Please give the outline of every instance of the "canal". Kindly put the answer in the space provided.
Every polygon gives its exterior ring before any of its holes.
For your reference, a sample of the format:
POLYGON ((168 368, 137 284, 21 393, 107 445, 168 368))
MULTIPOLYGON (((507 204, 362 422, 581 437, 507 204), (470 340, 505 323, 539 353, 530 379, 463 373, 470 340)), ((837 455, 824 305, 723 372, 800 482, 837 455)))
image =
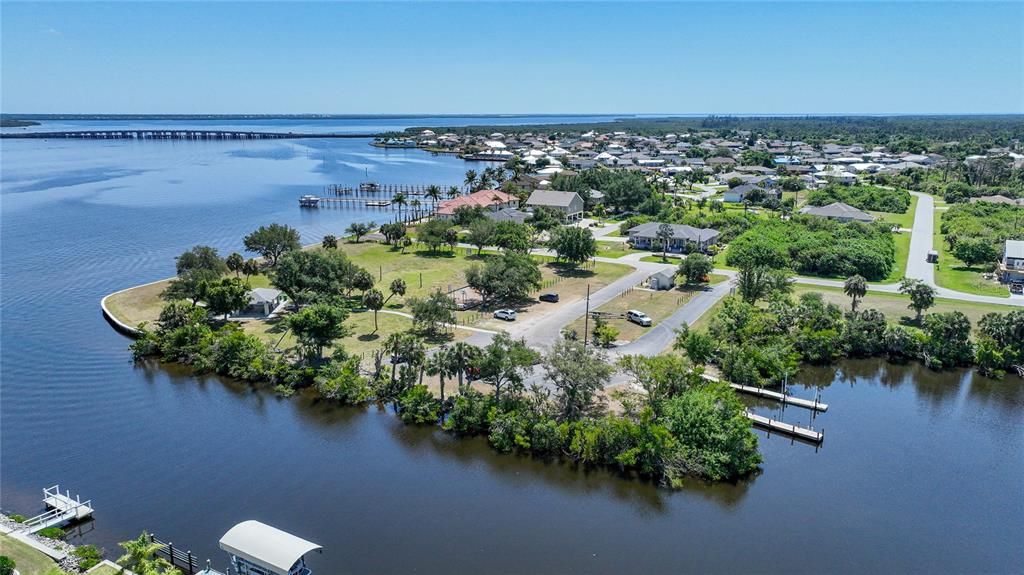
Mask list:
MULTIPOLYGON (((482 166, 411 150, 378 150, 361 141, 325 140, 294 142, 175 142, 1 141, 0 187, 0 350, 0 508, 25 514, 37 511, 42 488, 59 482, 93 500, 97 518, 72 540, 103 546, 116 559, 116 543, 148 530, 224 567, 216 541, 233 523, 256 518, 322 544, 325 552, 311 558, 315 573, 493 572, 497 573, 730 572, 804 573, 923 572, 1022 572, 1024 565, 1024 386, 1019 379, 992 381, 965 371, 939 373, 872 360, 802 370, 793 393, 811 398, 818 389, 831 408, 812 422, 806 410, 759 403, 760 412, 827 430, 821 449, 758 432, 765 461, 760 474, 735 484, 692 483, 674 492, 610 473, 491 452, 483 440, 456 440, 440 432, 405 426, 381 408, 340 408, 300 396, 287 400, 211 376, 196 377, 178 367, 132 363, 126 339, 113 331, 100 315, 98 300, 111 291, 172 275, 174 256, 198 242, 238 251, 245 232, 274 221, 296 226, 307 243, 341 231, 354 219, 387 220, 389 212, 298 209, 295 198, 333 183, 461 183, 465 170, 482 166)), ((339 124, 345 129, 439 123, 445 120, 357 120, 339 124)))

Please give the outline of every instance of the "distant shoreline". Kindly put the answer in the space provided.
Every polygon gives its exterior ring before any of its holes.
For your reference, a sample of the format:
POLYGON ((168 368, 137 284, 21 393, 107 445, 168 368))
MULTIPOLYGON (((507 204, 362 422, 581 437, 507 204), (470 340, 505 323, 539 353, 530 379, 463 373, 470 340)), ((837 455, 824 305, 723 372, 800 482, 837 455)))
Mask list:
POLYGON ((40 125, 40 122, 30 120, 18 119, 0 118, 0 128, 9 128, 26 127, 40 125))

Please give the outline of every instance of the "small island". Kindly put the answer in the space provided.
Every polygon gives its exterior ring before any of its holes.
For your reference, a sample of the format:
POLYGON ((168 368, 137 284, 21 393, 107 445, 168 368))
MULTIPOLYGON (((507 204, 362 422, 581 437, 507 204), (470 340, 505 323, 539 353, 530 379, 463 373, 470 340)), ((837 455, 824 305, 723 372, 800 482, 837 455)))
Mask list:
POLYGON ((11 118, 0 118, 0 128, 14 128, 35 126, 40 124, 38 121, 26 120, 11 118))

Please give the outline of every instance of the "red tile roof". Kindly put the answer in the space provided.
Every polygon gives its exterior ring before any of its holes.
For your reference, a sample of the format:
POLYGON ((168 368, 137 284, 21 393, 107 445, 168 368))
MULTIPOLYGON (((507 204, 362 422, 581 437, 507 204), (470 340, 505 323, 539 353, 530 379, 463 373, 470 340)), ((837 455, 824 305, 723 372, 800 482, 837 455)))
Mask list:
POLYGON ((463 206, 473 207, 477 206, 487 208, 493 207, 500 202, 500 206, 517 200, 516 196, 507 193, 499 190, 482 190, 466 196, 462 196, 440 203, 435 211, 439 215, 453 215, 456 209, 463 206))

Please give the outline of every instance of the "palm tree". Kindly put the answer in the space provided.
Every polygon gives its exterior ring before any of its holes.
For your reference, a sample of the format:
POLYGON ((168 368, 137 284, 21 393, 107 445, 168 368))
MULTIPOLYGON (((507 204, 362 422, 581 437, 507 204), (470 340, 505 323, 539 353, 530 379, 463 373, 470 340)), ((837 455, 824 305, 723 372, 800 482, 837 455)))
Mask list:
POLYGON ((476 187, 474 191, 477 191, 489 188, 493 178, 491 169, 487 168, 479 175, 477 180, 476 187))
POLYGON ((663 253, 662 257, 662 261, 667 261, 667 249, 670 241, 674 234, 674 231, 671 225, 667 223, 662 223, 658 228, 656 232, 656 237, 660 240, 663 253))
POLYGON ((447 357, 453 372, 458 376, 458 386, 460 393, 464 393, 464 376, 468 368, 480 357, 481 353, 480 349, 472 345, 465 342, 455 342, 448 351, 447 357))
POLYGON ((860 275, 855 275, 846 279, 844 283, 844 291, 852 300, 851 311, 856 311, 858 300, 862 298, 866 295, 867 287, 866 279, 860 275))
POLYGON ((143 531, 137 539, 126 541, 118 544, 126 551, 117 561, 117 565, 141 575, 155 575, 172 572, 173 567, 166 559, 154 557, 157 552, 163 549, 165 545, 153 542, 149 534, 143 531))
POLYGON ((441 195, 441 191, 439 187, 435 185, 430 185, 426 190, 425 197, 431 200, 435 205, 440 199, 441 195))
POLYGON ((477 182, 477 172, 471 169, 466 171, 465 176, 464 183, 471 191, 475 191, 475 186, 477 182))
POLYGON ((399 218, 400 220, 401 218, 402 205, 404 207, 407 203, 407 199, 404 193, 400 192, 394 195, 392 199, 392 203, 398 206, 399 218))
POLYGON ((410 201, 410 205, 413 210, 415 215, 414 219, 419 219, 420 209, 422 203, 419 199, 415 198, 410 201))
POLYGON ((426 362, 426 370, 429 375, 436 375, 439 377, 440 394, 440 400, 443 407, 445 399, 445 379, 454 375, 453 362, 450 356, 451 354, 446 346, 441 346, 435 354, 428 358, 426 362))
POLYGON ((460 195, 460 191, 458 187, 454 185, 449 187, 447 194, 449 199, 454 199, 460 195))

